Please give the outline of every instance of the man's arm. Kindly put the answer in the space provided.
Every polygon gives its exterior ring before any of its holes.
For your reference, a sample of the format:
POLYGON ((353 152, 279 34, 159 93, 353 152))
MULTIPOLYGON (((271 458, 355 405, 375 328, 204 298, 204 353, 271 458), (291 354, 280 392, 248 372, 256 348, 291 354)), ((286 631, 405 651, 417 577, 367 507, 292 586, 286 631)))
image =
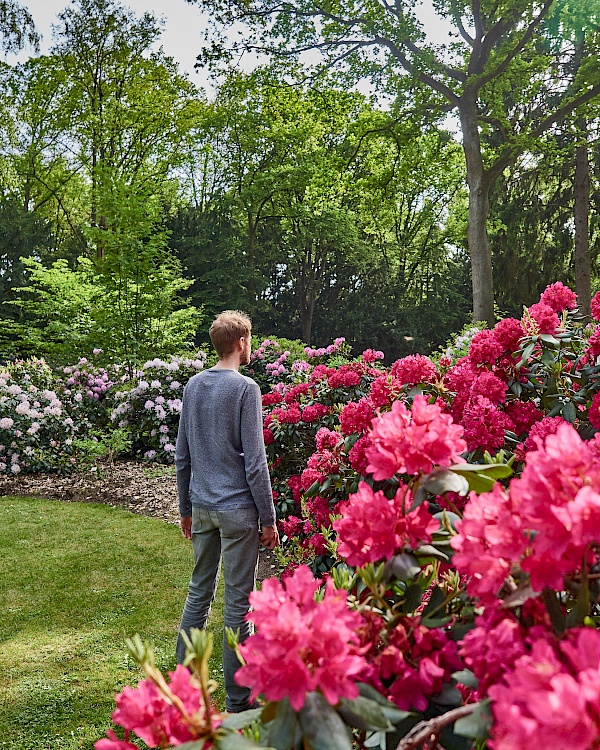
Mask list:
POLYGON ((181 412, 177 438, 175 456, 176 474, 181 528, 182 534, 186 539, 191 539, 191 503, 189 495, 190 491, 191 469, 191 459, 185 426, 185 394, 184 397, 184 405, 181 412))
POLYGON ((264 444, 263 432, 262 407, 260 390, 255 383, 249 383, 243 397, 241 415, 241 436, 244 459, 246 478, 258 511, 263 531, 272 527, 277 534, 275 526, 276 518, 271 485, 264 444))
POLYGON ((262 527, 261 531, 260 540, 261 544, 268 549, 273 549, 279 545, 279 536, 278 531, 276 525, 271 525, 273 526, 262 527))

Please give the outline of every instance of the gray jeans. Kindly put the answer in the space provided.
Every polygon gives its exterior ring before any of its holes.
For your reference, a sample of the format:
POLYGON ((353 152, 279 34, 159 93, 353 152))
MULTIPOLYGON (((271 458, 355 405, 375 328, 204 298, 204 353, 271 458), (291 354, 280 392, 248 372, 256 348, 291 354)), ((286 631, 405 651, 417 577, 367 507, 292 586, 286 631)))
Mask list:
MULTIPOLYGON (((204 629, 218 584, 221 556, 225 583, 224 612, 224 625, 235 630, 240 629, 240 643, 251 633, 251 624, 244 619, 250 608, 248 598, 255 585, 259 550, 258 514, 255 508, 224 511, 210 510, 192 506, 192 540, 195 562, 179 629, 189 634, 191 628, 204 629)), ((248 709, 250 689, 237 685, 233 677, 240 665, 234 651, 229 648, 226 637, 223 632, 223 668, 226 693, 226 707, 228 711, 236 712, 248 709)), ((178 663, 182 663, 185 657, 185 646, 180 635, 177 640, 176 653, 178 663)))

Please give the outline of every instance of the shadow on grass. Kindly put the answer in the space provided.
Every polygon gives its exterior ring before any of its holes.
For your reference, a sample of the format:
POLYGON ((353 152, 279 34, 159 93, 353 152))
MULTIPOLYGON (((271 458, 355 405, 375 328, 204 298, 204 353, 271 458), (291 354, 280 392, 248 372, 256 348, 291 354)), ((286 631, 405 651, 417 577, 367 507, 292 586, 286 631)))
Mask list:
MULTIPOLYGON (((103 505, 75 504, 36 499, 0 498, 0 603, 0 748, 15 750, 91 750, 95 741, 104 735, 114 708, 113 694, 127 684, 134 685, 143 675, 129 657, 124 644, 124 638, 137 633, 154 648, 157 664, 163 671, 175 669, 174 650, 178 624, 193 563, 190 543, 183 539, 177 527, 103 505)), ((215 632, 215 650, 211 660, 212 676, 222 684, 221 660, 222 590, 220 586, 209 626, 215 632)), ((215 697, 221 705, 225 702, 222 689, 215 697)))

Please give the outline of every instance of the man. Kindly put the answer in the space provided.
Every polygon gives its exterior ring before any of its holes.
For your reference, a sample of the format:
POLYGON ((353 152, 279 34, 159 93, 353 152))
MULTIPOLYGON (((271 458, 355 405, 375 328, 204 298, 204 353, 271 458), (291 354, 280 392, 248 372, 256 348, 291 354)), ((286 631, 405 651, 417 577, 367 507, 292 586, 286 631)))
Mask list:
MULTIPOLYGON (((270 550, 279 544, 272 493, 263 438, 260 388, 253 380, 240 374, 239 367, 250 363, 251 339, 251 321, 245 314, 235 311, 224 311, 212 323, 209 334, 218 356, 218 364, 192 377, 185 388, 175 458, 182 535, 192 541, 195 562, 179 630, 189 633, 191 628, 204 629, 217 586, 221 556, 225 581, 224 625, 235 630, 240 629, 240 642, 250 634, 250 625, 244 620, 249 608, 248 597, 255 586, 259 541, 270 550)), ((223 636, 223 666, 228 712, 239 712, 248 708, 250 690, 236 685, 234 675, 240 664, 223 636)), ((179 664, 185 659, 185 646, 179 634, 176 651, 179 664)))

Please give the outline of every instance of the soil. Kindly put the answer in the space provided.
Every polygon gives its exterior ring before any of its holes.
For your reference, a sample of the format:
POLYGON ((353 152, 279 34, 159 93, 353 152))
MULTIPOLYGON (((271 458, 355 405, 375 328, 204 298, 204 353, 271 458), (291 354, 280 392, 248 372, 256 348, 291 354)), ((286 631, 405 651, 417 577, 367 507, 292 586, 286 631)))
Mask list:
MULTIPOLYGON (((43 474, 34 474, 11 477, 0 475, 0 496, 37 497, 68 502, 79 502, 100 503, 123 508, 137 514, 160 519, 168 523, 178 524, 179 520, 175 475, 173 467, 149 467, 134 461, 121 461, 103 464, 67 476, 43 474)), ((258 580, 273 576, 278 568, 272 552, 263 549, 260 553, 259 560, 258 580)))

